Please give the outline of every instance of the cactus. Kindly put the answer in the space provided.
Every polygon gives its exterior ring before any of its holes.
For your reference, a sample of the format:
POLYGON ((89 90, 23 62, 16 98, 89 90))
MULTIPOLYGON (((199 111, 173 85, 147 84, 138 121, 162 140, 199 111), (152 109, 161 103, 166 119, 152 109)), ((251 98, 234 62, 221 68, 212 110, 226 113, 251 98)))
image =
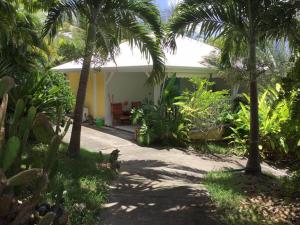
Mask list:
MULTIPOLYGON (((30 133, 32 126, 34 120, 36 115, 36 111, 37 111, 35 107, 30 107, 28 111, 25 114, 25 104, 23 100, 19 99, 17 102, 13 116, 13 117, 9 124, 9 137, 17 137, 19 140, 21 146, 18 150, 18 154, 14 156, 14 169, 16 172, 20 170, 21 162, 21 158, 23 153, 27 148, 27 144, 30 133)), ((9 149, 7 149, 8 153, 4 153, 7 154, 14 154, 9 152, 9 149)), ((5 168, 6 171, 9 168, 5 168)))
MULTIPOLYGON (((70 125, 70 121, 68 121, 63 133, 59 135, 60 131, 59 123, 61 120, 61 114, 58 110, 58 120, 56 131, 56 135, 48 118, 42 113, 37 114, 37 109, 31 106, 26 112, 24 100, 20 99, 17 102, 12 120, 10 121, 7 139, 4 135, 5 133, 4 126, 8 100, 8 92, 14 85, 13 78, 5 77, 0 80, 0 99, 3 98, 0 107, 0 195, 0 224, 8 224, 12 225, 29 224, 30 216, 34 214, 35 208, 41 200, 42 195, 45 191, 48 184, 48 175, 56 161, 56 156, 62 139, 70 125), (47 157, 45 161, 44 168, 40 169, 29 169, 16 173, 11 177, 7 179, 6 174, 8 170, 11 172, 12 165, 17 166, 20 170, 21 158, 22 153, 26 150, 28 138, 31 131, 36 135, 37 139, 49 145, 47 157), (15 187, 18 187, 18 192, 15 192, 15 187), (20 196, 16 193, 22 193, 20 196)), ((35 224, 45 225, 52 224, 56 215, 53 213, 49 213, 42 217, 37 217, 35 224)))
POLYGON ((71 119, 65 119, 64 117, 64 122, 62 116, 63 109, 62 106, 60 106, 57 108, 57 112, 56 119, 57 117, 56 125, 55 134, 60 136, 61 138, 62 139, 63 139, 69 129, 72 122, 71 119), (61 130, 61 125, 60 127, 62 120, 63 122, 64 123, 64 127, 62 133, 61 130))
POLYGON ((33 124, 33 132, 35 136, 36 139, 40 142, 46 144, 50 144, 51 141, 55 133, 50 122, 48 117, 44 114, 43 113, 39 113, 36 117, 33 124))
POLYGON ((29 111, 28 109, 27 117, 24 117, 23 120, 20 121, 19 133, 19 137, 22 137, 22 146, 20 155, 22 154, 27 146, 27 144, 31 129, 32 129, 33 122, 36 116, 37 111, 35 107, 30 107, 29 111))
POLYGON ((5 150, 2 154, 3 154, 3 161, 2 161, 4 172, 9 169, 11 165, 12 165, 16 158, 19 153, 21 146, 21 145, 20 141, 18 137, 12 136, 14 137, 9 138, 7 142, 5 150))
POLYGON ((43 170, 41 169, 31 169, 20 172, 9 179, 7 181, 8 185, 12 186, 26 186, 28 185, 34 180, 38 177, 42 176, 43 172, 43 170))
MULTIPOLYGON (((0 169, 1 178, 0 189, 0 202, 1 200, 0 213, 1 221, 5 224, 9 224, 13 225, 24 224, 30 219, 30 215, 34 212, 35 207, 39 202, 47 186, 48 182, 48 176, 43 169, 32 169, 23 171, 19 173, 8 179, 5 176, 3 172, 2 174, 0 169), (14 188, 17 187, 22 188, 26 190, 27 186, 31 186, 31 192, 26 191, 26 197, 23 193, 19 196, 14 192, 14 188), (11 216, 11 212, 14 212, 14 217, 11 216), (18 199, 21 203, 16 204, 18 199), (8 192, 10 194, 4 194, 8 192)), ((51 221, 49 217, 46 221, 45 219, 44 222, 49 221, 50 222, 42 224, 52 224, 54 217, 51 221)))
POLYGON ((14 113, 13 118, 10 125, 9 132, 9 136, 13 136, 17 135, 17 130, 18 126, 25 109, 25 105, 24 100, 20 99, 17 102, 14 113))
POLYGON ((3 96, 9 92, 11 88, 13 88, 15 84, 14 79, 10 77, 6 76, 5 76, 0 79, 0 96, 3 96))
POLYGON ((48 153, 47 158, 45 163, 44 168, 46 171, 50 171, 52 168, 56 159, 57 154, 59 149, 59 147, 61 143, 61 137, 57 135, 55 135, 52 139, 48 149, 48 153))

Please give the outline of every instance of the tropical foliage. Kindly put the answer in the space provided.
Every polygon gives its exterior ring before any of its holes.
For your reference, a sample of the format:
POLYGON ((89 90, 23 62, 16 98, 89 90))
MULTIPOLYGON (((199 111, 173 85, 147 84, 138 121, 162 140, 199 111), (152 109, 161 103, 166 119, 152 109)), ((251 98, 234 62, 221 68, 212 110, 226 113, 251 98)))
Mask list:
MULTIPOLYGON (((290 120, 290 111, 293 100, 293 96, 289 99, 279 99, 280 93, 283 91, 281 85, 277 84, 275 88, 270 88, 266 90, 260 95, 259 99, 260 111, 259 109, 260 131, 260 152, 263 158, 271 160, 278 160, 287 155, 288 151, 287 139, 288 139, 287 133, 285 130, 285 126, 290 120)), ((250 130, 249 123, 250 117, 249 100, 250 102, 249 96, 245 95, 247 102, 246 104, 240 102, 240 109, 234 116, 232 131, 233 133, 228 137, 235 146, 240 149, 242 154, 246 154, 247 146, 249 139, 248 135, 250 130)))
POLYGON ((182 95, 176 98, 177 102, 174 104, 179 106, 179 110, 183 117, 191 121, 192 127, 200 129, 207 129, 218 126, 226 124, 226 117, 230 110, 230 103, 228 95, 228 91, 212 91, 213 82, 210 82, 205 79, 192 78, 190 81, 192 82, 195 88, 194 90, 185 91, 182 95))
POLYGON ((185 145, 189 141, 188 134, 189 127, 190 121, 181 114, 178 107, 175 103, 177 102, 176 97, 180 96, 179 95, 178 89, 175 84, 176 80, 174 75, 164 86, 160 102, 156 105, 151 102, 147 102, 143 104, 141 108, 133 109, 132 114, 132 120, 133 124, 139 126, 137 137, 138 142, 143 145, 148 145, 158 143, 162 144, 175 145, 185 145))
MULTIPOLYGON (((6 121, 6 114, 8 102, 8 93, 14 85, 13 79, 9 77, 5 77, 0 80, 0 96, 2 99, 0 109, 0 125, 1 129, 0 138, 1 142, 0 147, 0 176, 1 180, 0 187, 0 198, 2 206, 0 208, 1 222, 5 224, 25 224, 33 220, 39 223, 51 224, 57 215, 56 213, 50 212, 42 217, 32 217, 35 211, 35 208, 40 201, 47 187, 49 174, 52 174, 56 159, 56 155, 63 137, 65 135, 70 123, 68 123, 64 132, 60 133, 60 122, 57 124, 56 131, 53 130, 52 125, 45 115, 37 112, 36 108, 31 106, 26 114, 24 114, 25 106, 23 99, 19 99, 14 110, 13 118, 7 126, 6 121), (48 147, 47 148, 46 159, 40 169, 32 169, 32 161, 25 160, 31 152, 31 148, 29 144, 29 136, 32 131, 39 136, 35 137, 38 141, 47 140, 48 147), (22 202, 17 205, 16 202, 22 202)), ((61 117, 58 113, 57 118, 61 117)))
POLYGON ((185 34, 192 35, 196 34, 201 35, 206 39, 211 37, 224 38, 224 47, 222 50, 222 62, 226 65, 230 60, 232 56, 238 56, 243 49, 248 49, 247 60, 248 60, 247 67, 249 73, 250 99, 250 109, 251 113, 250 126, 250 142, 248 162, 246 168, 246 173, 256 174, 260 174, 261 170, 259 158, 259 151, 258 147, 259 139, 258 93, 257 86, 257 79, 258 75, 257 66, 257 54, 256 49, 259 44, 264 44, 267 40, 274 39, 278 39, 283 37, 290 38, 290 43, 299 41, 299 36, 293 30, 299 26, 297 15, 298 2, 290 1, 277 1, 251 0, 245 1, 225 0, 207 1, 185 0, 177 6, 168 26, 168 34, 167 43, 173 50, 176 46, 175 39, 176 36, 185 34))
POLYGON ((40 33, 42 25, 38 16, 26 10, 23 6, 23 4, 18 4, 17 1, 1 1, 1 10, 0 23, 4 26, 1 30, 0 39, 0 63, 1 67, 0 72, 0 76, 9 75, 15 78, 19 75, 27 73, 37 68, 47 64, 47 58, 48 48, 45 42, 40 37, 40 33))
MULTIPOLYGON (((300 58, 297 58, 297 59, 294 66, 283 80, 282 84, 283 86, 283 90, 284 90, 281 96, 282 99, 291 99, 293 100, 290 106, 290 119, 289 121, 284 128, 287 134, 287 140, 289 148, 289 150, 300 158, 300 131, 299 133, 300 125, 300 82, 299 78, 300 68, 300 58)), ((293 162, 295 161, 294 159, 293 162)))
POLYGON ((68 82, 63 74, 55 72, 50 72, 44 73, 37 71, 33 71, 29 74, 19 75, 16 80, 16 86, 11 90, 10 97, 9 108, 9 112, 13 112, 17 103, 18 99, 22 98, 24 102, 26 111, 32 106, 34 106, 38 112, 42 112, 46 114, 54 121, 55 121, 57 109, 60 106, 63 110, 63 114, 69 113, 73 110, 74 102, 74 97, 72 93, 68 82))

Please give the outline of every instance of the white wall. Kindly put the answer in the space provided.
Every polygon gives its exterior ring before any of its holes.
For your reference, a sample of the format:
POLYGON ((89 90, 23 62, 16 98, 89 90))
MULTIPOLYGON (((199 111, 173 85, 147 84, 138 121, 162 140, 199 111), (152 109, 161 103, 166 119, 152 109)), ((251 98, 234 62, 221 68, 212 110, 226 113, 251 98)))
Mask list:
POLYGON ((110 82, 107 88, 108 93, 109 91, 110 100, 114 103, 122 102, 127 101, 130 103, 132 101, 141 101, 145 99, 145 98, 149 98, 153 99, 153 89, 150 85, 146 85, 147 77, 145 73, 115 73, 110 82))
MULTIPOLYGON (((147 85, 146 82, 148 78, 145 73, 120 73, 116 72, 111 79, 105 89, 106 93, 108 97, 107 105, 108 103, 110 109, 110 103, 123 103, 128 100, 128 110, 130 109, 132 101, 142 101, 147 98, 153 100, 154 89, 152 85, 147 85)), ((106 115, 106 124, 111 125, 110 115, 106 115)))

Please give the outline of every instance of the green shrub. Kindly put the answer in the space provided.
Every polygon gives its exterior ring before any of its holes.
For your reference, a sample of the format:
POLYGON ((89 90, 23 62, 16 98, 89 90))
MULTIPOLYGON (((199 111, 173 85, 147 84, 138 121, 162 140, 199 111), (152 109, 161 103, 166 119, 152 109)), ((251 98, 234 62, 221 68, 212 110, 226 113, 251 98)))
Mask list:
MULTIPOLYGON (((300 71, 300 58, 298 57, 293 68, 291 69, 285 78, 284 77, 282 82, 283 86, 283 90, 284 90, 281 97, 284 98, 291 99, 292 103, 290 109, 290 121, 284 127, 288 137, 289 137, 287 141, 289 148, 290 153, 300 159, 300 79, 299 75, 300 71)), ((300 165, 297 166, 300 167, 300 165)))
POLYGON ((192 128, 203 129, 208 129, 225 124, 230 118, 230 105, 228 102, 228 91, 218 91, 214 92, 210 89, 213 83, 206 81, 208 80, 194 78, 190 80, 195 86, 195 91, 184 91, 181 95, 175 84, 176 78, 174 75, 163 89, 161 101, 157 106, 150 102, 143 104, 142 108, 133 110, 132 115, 132 121, 134 125, 139 125, 138 142, 142 144, 147 145, 157 142, 168 144, 178 144, 180 145, 189 143, 189 132, 192 128))
POLYGON ((10 99, 9 104, 9 112, 13 112, 18 99, 22 98, 25 103, 25 109, 29 109, 31 105, 32 106, 36 107, 38 112, 42 112, 49 116, 53 120, 56 118, 57 107, 62 107, 64 114, 71 111, 74 105, 75 99, 72 93, 68 82, 62 73, 53 72, 51 71, 44 73, 37 71, 29 74, 19 75, 16 79, 16 85, 9 95, 10 99))
MULTIPOLYGON (((260 141, 259 147, 261 151, 262 156, 267 159, 275 159, 279 158, 283 156, 287 153, 288 149, 287 142, 286 144, 287 136, 285 130, 283 130, 283 126, 288 122, 290 117, 290 113, 291 101, 288 99, 279 99, 279 94, 282 90, 281 86, 277 83, 276 89, 270 88, 266 90, 260 95, 259 100, 260 141)), ((239 149, 241 154, 245 154, 249 140, 250 120, 250 108, 249 104, 250 100, 249 96, 245 95, 247 100, 248 104, 240 103, 241 108, 234 116, 232 131, 232 134, 227 138, 234 144, 238 150, 239 149)))
POLYGON ((178 109, 178 106, 175 105, 176 99, 179 95, 178 89, 175 85, 176 78, 174 75, 165 86, 163 91, 161 100, 157 106, 151 102, 145 102, 142 107, 137 109, 133 109, 132 114, 132 123, 135 125, 139 125, 139 129, 137 137, 138 143, 145 145, 156 144, 154 143, 177 145, 185 145, 188 141, 188 133, 189 121, 182 116, 178 109))
POLYGON ((207 129, 221 125, 227 122, 229 114, 230 106, 228 102, 228 91, 215 91, 215 92, 211 90, 213 83, 203 79, 196 78, 192 78, 190 81, 195 85, 195 91, 186 91, 180 96, 176 98, 177 101, 175 105, 179 106, 179 110, 182 115, 186 118, 191 121, 193 128, 202 129, 207 129))

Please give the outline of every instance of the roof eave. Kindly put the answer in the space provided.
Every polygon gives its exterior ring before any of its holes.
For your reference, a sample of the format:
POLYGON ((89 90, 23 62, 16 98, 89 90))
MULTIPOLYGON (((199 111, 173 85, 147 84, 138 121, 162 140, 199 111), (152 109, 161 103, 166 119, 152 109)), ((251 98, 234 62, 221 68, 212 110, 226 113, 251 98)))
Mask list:
MULTIPOLYGON (((218 72, 218 68, 212 66, 210 67, 193 67, 179 66, 167 65, 166 68, 166 73, 204 73, 209 74, 218 72)), ((152 66, 148 65, 144 65, 142 66, 136 66, 116 67, 111 67, 95 68, 91 68, 92 71, 116 72, 141 72, 150 73, 152 70, 152 66)), ((52 68, 51 70, 65 73, 70 72, 79 72, 83 69, 81 68, 52 68)))

